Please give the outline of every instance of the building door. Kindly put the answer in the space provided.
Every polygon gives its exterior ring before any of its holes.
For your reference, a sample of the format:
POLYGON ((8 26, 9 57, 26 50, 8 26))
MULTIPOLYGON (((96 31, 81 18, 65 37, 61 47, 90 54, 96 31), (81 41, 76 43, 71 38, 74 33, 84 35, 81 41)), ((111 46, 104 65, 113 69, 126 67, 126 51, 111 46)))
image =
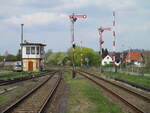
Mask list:
POLYGON ((28 63, 28 71, 33 71, 33 63, 34 62, 30 61, 28 63))

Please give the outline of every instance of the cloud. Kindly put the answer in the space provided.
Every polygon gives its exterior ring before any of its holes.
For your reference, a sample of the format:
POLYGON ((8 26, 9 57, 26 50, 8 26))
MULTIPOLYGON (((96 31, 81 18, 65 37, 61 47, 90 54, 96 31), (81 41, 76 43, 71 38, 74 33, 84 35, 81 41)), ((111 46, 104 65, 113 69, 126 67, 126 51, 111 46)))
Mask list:
POLYGON ((81 8, 79 9, 85 8, 90 6, 91 8, 91 6, 98 7, 100 8, 106 6, 104 7, 112 10, 114 9, 118 10, 132 8, 136 7, 137 3, 136 5, 136 0, 123 0, 125 1, 121 0, 123 1, 119 0, 58 0, 62 3, 50 9, 57 10, 64 10, 73 9, 77 9, 81 8))
MULTIPOLYGON (((82 40, 84 41, 83 45, 98 50, 99 45, 98 44, 98 39, 99 37, 97 29, 100 26, 108 27, 112 27, 112 10, 116 10, 116 32, 117 46, 123 44, 125 45, 124 41, 128 42, 136 42, 135 47, 139 48, 139 45, 144 48, 150 48, 149 44, 150 40, 149 36, 150 28, 149 17, 150 19, 150 8, 149 6, 150 0, 145 0, 144 2, 140 0, 43 0, 41 3, 41 0, 1 0, 0 9, 1 7, 0 14, 0 31, 1 35, 0 40, 0 52, 6 49, 10 51, 14 52, 18 49, 12 49, 17 43, 20 37, 20 28, 18 24, 24 23, 26 27, 29 27, 25 31, 24 35, 25 39, 35 42, 37 41, 39 42, 48 43, 47 48, 51 48, 55 50, 66 50, 70 43, 70 25, 68 15, 74 12, 78 14, 87 14, 89 18, 85 19, 78 19, 75 25, 75 38, 77 45, 82 40), (44 39, 40 37, 46 37, 44 39), (8 43, 2 43, 8 41, 8 43), (56 42, 58 46, 56 46, 56 42)), ((112 43, 110 44, 112 40, 112 32, 105 32, 104 34, 105 42, 104 46, 111 49, 112 47, 112 43)), ((133 45, 132 43, 126 44, 129 45, 133 45)))
POLYGON ((13 17, 3 20, 6 22, 8 22, 14 24, 19 24, 23 23, 27 25, 27 26, 38 25, 43 25, 58 22, 56 23, 67 21, 68 17, 67 18, 67 14, 50 13, 47 12, 37 12, 39 13, 35 13, 26 15, 22 15, 19 17, 13 17))

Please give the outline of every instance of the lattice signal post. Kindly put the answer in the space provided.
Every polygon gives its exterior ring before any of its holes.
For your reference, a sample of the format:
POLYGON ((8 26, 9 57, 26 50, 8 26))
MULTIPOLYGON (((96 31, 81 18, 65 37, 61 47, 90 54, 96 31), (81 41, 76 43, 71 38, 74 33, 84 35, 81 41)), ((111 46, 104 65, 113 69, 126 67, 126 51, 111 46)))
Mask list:
POLYGON ((69 18, 71 22, 71 40, 73 51, 73 56, 72 61, 73 71, 72 75, 74 79, 75 75, 75 70, 74 72, 75 68, 74 57, 75 46, 77 45, 75 45, 74 32, 74 24, 77 20, 79 18, 86 19, 87 17, 87 15, 75 15, 74 13, 71 15, 69 15, 69 18))
MULTIPOLYGON (((98 29, 100 37, 99 39, 100 47, 101 60, 102 60, 102 46, 104 42, 103 39, 103 35, 102 35, 104 31, 111 31, 111 28, 109 27, 105 28, 102 27, 98 28, 98 29)), ((101 62, 100 63, 100 71, 102 72, 101 62)))
POLYGON ((110 27, 106 28, 101 27, 99 28, 98 29, 100 37, 99 39, 100 47, 100 52, 102 56, 102 44, 104 43, 103 39, 103 35, 102 35, 104 31, 111 31, 111 28, 110 27))

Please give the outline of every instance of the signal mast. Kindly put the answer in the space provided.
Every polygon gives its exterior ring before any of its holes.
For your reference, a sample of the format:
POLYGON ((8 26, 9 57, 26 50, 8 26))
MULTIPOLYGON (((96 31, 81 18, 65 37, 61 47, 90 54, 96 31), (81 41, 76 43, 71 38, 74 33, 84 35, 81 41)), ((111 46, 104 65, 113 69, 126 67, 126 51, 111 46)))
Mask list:
MULTIPOLYGON (((104 42, 103 39, 103 35, 102 35, 104 31, 111 31, 111 28, 110 27, 106 28, 101 27, 99 28, 98 29, 100 37, 99 40, 100 46, 100 50, 101 58, 102 60, 102 46, 104 42)), ((101 61, 100 63, 100 70, 102 73, 101 61)))
POLYGON ((71 22, 71 40, 73 51, 73 55, 72 62, 73 70, 72 75, 74 79, 75 75, 75 70, 74 72, 75 68, 74 57, 75 46, 77 45, 75 45, 74 34, 74 24, 77 20, 79 18, 86 19, 87 17, 87 15, 75 15, 74 13, 71 15, 69 15, 69 18, 71 22))
POLYGON ((111 28, 109 27, 105 28, 102 27, 98 28, 98 29, 100 37, 99 39, 100 45, 100 52, 102 56, 102 46, 104 42, 103 39, 103 35, 102 35, 104 31, 111 31, 111 28))
POLYGON ((116 43, 116 38, 115 25, 116 24, 115 17, 115 12, 114 10, 112 15, 113 17, 113 25, 112 29, 113 41, 113 60, 115 64, 115 53, 116 49, 115 51, 116 47, 115 49, 116 43))

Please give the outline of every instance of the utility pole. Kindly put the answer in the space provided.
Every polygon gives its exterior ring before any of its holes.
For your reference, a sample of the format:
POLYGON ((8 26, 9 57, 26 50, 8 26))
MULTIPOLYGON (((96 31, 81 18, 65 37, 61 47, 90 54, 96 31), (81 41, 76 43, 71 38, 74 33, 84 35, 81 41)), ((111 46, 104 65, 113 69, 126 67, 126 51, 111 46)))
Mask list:
POLYGON ((74 79, 75 77, 75 64, 74 55, 76 44, 75 46, 74 33, 74 24, 77 20, 77 18, 83 18, 84 19, 88 17, 85 15, 75 15, 73 12, 73 14, 69 16, 71 23, 71 40, 73 52, 72 63, 72 67, 73 65, 72 69, 73 67, 72 76, 74 79))
POLYGON ((23 28, 24 24, 21 24, 21 43, 23 43, 23 28))
POLYGON ((22 59, 23 55, 22 57, 23 53, 23 44, 22 46, 23 42, 23 28, 24 24, 21 24, 21 59, 22 71, 23 69, 23 57, 22 59))
MULTIPOLYGON (((103 39, 103 35, 102 35, 104 31, 111 31, 111 28, 110 27, 106 28, 101 27, 99 28, 98 29, 100 37, 99 40, 100 46, 100 50, 101 58, 100 58, 102 61, 102 49, 103 47, 102 46, 104 42, 103 39)), ((102 73, 102 66, 100 61, 100 70, 102 73)))

